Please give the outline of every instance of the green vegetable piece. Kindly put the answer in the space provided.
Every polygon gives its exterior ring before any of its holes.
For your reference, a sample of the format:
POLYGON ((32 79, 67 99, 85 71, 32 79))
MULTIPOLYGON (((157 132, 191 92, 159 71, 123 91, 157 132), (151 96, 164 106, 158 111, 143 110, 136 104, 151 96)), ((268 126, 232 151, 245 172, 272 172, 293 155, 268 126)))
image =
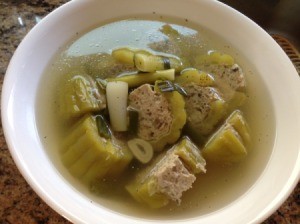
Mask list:
POLYGON ((99 134, 100 136, 105 138, 107 139, 111 138, 112 134, 112 132, 110 128, 106 119, 105 119, 103 115, 98 115, 95 117, 98 129, 99 134))
POLYGON ((114 139, 105 139, 99 135, 96 120, 96 118, 90 115, 86 115, 73 127, 63 143, 62 156, 62 162, 72 175, 89 185, 97 179, 105 177, 114 177, 122 173, 131 160, 132 158, 132 154, 126 146, 116 145, 114 139))
POLYGON ((131 75, 127 75, 114 78, 108 78, 107 81, 109 82, 116 81, 120 81, 127 82, 130 88, 135 87, 148 83, 148 84, 152 84, 155 83, 156 80, 169 80, 173 81, 175 78, 175 70, 173 69, 167 69, 169 70, 157 71, 153 73, 140 73, 131 75))
POLYGON ((129 64, 133 66, 134 66, 134 53, 135 55, 134 51, 131 50, 127 48, 120 48, 122 49, 117 49, 112 52, 112 54, 113 58, 114 58, 118 61, 122 63, 129 64))
POLYGON ((176 155, 178 155, 180 158, 192 173, 197 174, 202 172, 206 173, 205 165, 206 167, 206 162, 198 148, 188 137, 184 136, 178 144, 172 149, 176 155))
POLYGON ((135 54, 137 53, 141 53, 144 55, 150 55, 151 53, 147 51, 139 49, 123 48, 119 48, 112 51, 112 57, 118 61, 122 63, 127 64, 134 66, 135 66, 135 60, 134 62, 135 54))
POLYGON ((126 109, 128 110, 129 123, 129 127, 128 129, 129 131, 132 135, 136 135, 138 131, 139 111, 134 108, 130 106, 126 109))
POLYGON ((210 161, 222 164, 227 164, 239 162, 247 155, 247 150, 245 144, 249 143, 250 139, 249 128, 240 111, 236 110, 229 117, 225 122, 213 135, 208 141, 205 145, 202 151, 204 158, 210 161))
POLYGON ((65 83, 64 87, 63 87, 59 97, 60 101, 60 112, 63 117, 77 117, 86 113, 100 111, 106 107, 106 101, 105 96, 101 93, 97 87, 96 82, 89 76, 84 74, 80 74, 74 73, 76 74, 71 76, 65 83))
POLYGON ((250 133, 250 129, 248 124, 245 119, 242 112, 239 110, 235 110, 227 119, 227 123, 228 123, 233 126, 233 127, 239 134, 242 140, 246 145, 250 143, 251 139, 250 133))
POLYGON ((161 92, 169 92, 176 91, 180 93, 181 95, 186 96, 187 96, 187 93, 184 89, 184 88, 179 85, 179 84, 171 82, 172 81, 166 80, 164 81, 158 82, 158 84, 157 84, 161 92))
MULTIPOLYGON (((165 152, 161 154, 155 159, 151 165, 137 172, 135 178, 126 185, 126 189, 136 201, 147 205, 153 208, 159 208, 167 205, 171 200, 176 200, 181 198, 172 197, 170 193, 164 189, 165 186, 160 185, 159 178, 160 174, 165 177, 173 175, 165 170, 171 169, 173 159, 179 159, 180 163, 185 168, 187 172, 184 176, 190 175, 195 177, 194 174, 206 172, 205 167, 206 163, 201 154, 200 150, 187 138, 183 138, 183 140, 172 148, 165 152)), ((173 180, 175 182, 169 184, 175 188, 176 188, 176 178, 180 178, 182 174, 177 170, 175 173, 173 180)), ((186 185, 187 189, 181 189, 177 196, 180 197, 183 192, 192 186, 187 186, 186 185)))
POLYGON ((153 72, 161 70, 171 69, 175 68, 175 71, 179 71, 182 70, 182 63, 180 59, 175 57, 166 56, 153 54, 145 50, 140 49, 120 48, 112 51, 112 57, 116 59, 119 62, 133 66, 135 66, 139 71, 146 72, 153 72))
POLYGON ((233 163, 238 162, 242 159, 247 155, 247 153, 246 149, 241 140, 240 137, 233 127, 227 125, 221 128, 209 141, 205 146, 203 150, 203 155, 208 161, 212 161, 220 163, 233 163))
POLYGON ((137 181, 130 184, 126 186, 126 189, 136 201, 140 203, 145 204, 152 208, 160 208, 165 206, 169 203, 169 199, 166 195, 158 193, 150 195, 150 193, 148 189, 149 187, 155 184, 154 180, 149 180, 143 184, 141 184, 137 181))
POLYGON ((134 63, 138 70, 145 72, 154 72, 159 70, 172 69, 170 68, 175 69, 176 73, 177 72, 182 70, 182 62, 177 58, 158 55, 152 55, 141 53, 136 53, 134 57, 134 63))
POLYGON ((175 82, 180 84, 183 85, 187 83, 191 83, 191 82, 195 83, 200 86, 213 86, 215 83, 214 79, 212 76, 205 72, 200 71, 197 69, 191 68, 186 69, 182 70, 181 74, 175 78, 175 82))
POLYGON ((232 56, 215 51, 211 51, 207 53, 209 54, 203 55, 199 55, 201 56, 196 57, 196 62, 200 64, 212 64, 227 65, 231 66, 234 64, 234 60, 232 56))

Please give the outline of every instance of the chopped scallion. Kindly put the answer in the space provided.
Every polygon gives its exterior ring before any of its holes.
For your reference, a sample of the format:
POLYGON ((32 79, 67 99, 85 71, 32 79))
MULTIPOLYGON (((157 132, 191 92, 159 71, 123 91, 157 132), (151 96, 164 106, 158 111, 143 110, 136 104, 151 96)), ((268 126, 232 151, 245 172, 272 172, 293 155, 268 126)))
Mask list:
POLYGON ((188 95, 186 91, 184 90, 185 89, 178 84, 176 82, 175 84, 172 82, 168 80, 165 80, 160 82, 159 81, 158 86, 161 92, 169 92, 176 91, 180 93, 181 95, 186 96, 188 95))
POLYGON ((96 118, 96 122, 98 129, 99 134, 102 138, 103 137, 107 139, 110 139, 112 135, 112 132, 110 128, 108 123, 103 115, 97 115, 96 118))

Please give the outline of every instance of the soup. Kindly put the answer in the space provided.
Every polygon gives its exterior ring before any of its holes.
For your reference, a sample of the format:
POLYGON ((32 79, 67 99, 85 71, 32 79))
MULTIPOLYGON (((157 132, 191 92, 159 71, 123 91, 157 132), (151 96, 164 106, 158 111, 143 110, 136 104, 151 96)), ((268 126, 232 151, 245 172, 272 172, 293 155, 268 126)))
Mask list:
POLYGON ((112 209, 132 215, 155 217, 165 216, 171 218, 203 214, 217 210, 236 199, 247 189, 251 187, 262 171, 271 151, 274 134, 274 124, 268 97, 261 82, 242 55, 238 55, 234 49, 213 34, 190 23, 170 20, 159 21, 134 19, 115 22, 97 28, 77 38, 62 50, 50 66, 42 83, 47 83, 46 88, 40 89, 38 104, 38 121, 45 145, 55 165, 71 184, 93 200, 112 209))

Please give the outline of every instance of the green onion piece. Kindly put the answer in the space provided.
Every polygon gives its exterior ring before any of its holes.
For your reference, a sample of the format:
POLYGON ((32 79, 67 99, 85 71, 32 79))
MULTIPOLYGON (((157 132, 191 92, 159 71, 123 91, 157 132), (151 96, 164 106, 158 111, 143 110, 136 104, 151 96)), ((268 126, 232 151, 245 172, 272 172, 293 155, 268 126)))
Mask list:
POLYGON ((179 92, 180 94, 184 96, 188 96, 188 94, 183 87, 176 83, 173 85, 175 86, 175 90, 179 92))
POLYGON ((152 145, 148 142, 144 140, 139 138, 135 138, 128 141, 127 144, 132 153, 137 160, 144 164, 148 163, 153 157, 154 152, 152 145))
POLYGON ((178 84, 176 82, 175 84, 172 82, 168 80, 165 80, 160 82, 159 81, 158 86, 161 92, 169 92, 176 91, 180 93, 181 95, 186 96, 188 95, 186 91, 184 90, 185 89, 178 84))
POLYGON ((106 138, 106 139, 110 139, 112 135, 112 132, 107 121, 103 115, 96 115, 96 123, 98 128, 98 132, 100 136, 106 138))
POLYGON ((167 57, 162 57, 163 62, 164 66, 164 69, 171 69, 171 63, 169 58, 167 57))
POLYGON ((137 134, 138 128, 139 112, 134 108, 130 106, 130 107, 127 108, 129 117, 129 130, 130 134, 135 135, 137 134))

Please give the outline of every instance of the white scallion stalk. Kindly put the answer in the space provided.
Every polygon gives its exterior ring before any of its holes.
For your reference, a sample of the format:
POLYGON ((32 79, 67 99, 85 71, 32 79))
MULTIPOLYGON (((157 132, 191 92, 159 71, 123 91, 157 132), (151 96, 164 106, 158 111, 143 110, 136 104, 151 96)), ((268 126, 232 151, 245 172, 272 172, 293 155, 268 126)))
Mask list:
POLYGON ((116 131, 126 131, 127 129, 127 107, 128 89, 128 85, 126 82, 120 81, 113 81, 107 83, 106 90, 107 104, 110 117, 110 121, 112 129, 116 131))

